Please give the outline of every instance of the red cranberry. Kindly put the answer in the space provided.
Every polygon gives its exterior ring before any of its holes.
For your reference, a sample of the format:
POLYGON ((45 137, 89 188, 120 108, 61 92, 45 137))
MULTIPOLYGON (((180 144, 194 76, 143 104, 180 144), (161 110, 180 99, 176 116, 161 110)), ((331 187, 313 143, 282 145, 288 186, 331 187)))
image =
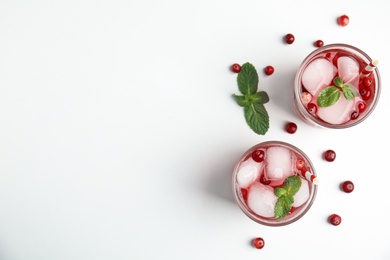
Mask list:
POLYGON ((264 174, 260 177, 260 183, 264 184, 265 185, 269 185, 271 182, 271 180, 267 179, 266 178, 264 174))
POLYGON ((305 165, 305 161, 302 159, 297 159, 296 163, 296 167, 299 171, 300 170, 304 169, 305 165))
POLYGON ((285 42, 289 44, 292 44, 295 40, 295 38, 293 34, 289 33, 290 34, 286 34, 285 37, 285 42))
POLYGON ((231 70, 235 73, 239 73, 241 70, 241 65, 236 63, 231 66, 231 70))
POLYGON ((274 68, 271 66, 266 66, 264 70, 265 74, 268 75, 272 75, 274 72, 274 68))
POLYGON ((352 120, 356 120, 359 116, 359 112, 357 111, 353 111, 350 116, 351 121, 352 120))
POLYGON ((365 102, 359 102, 357 105, 357 107, 359 111, 359 113, 360 113, 364 112, 367 106, 365 102))
POLYGON ((253 239, 252 243, 254 247, 258 249, 262 249, 264 247, 265 243, 264 244, 264 239, 260 237, 253 239))
POLYGON ((361 90, 360 88, 360 92, 359 90, 361 96, 363 100, 369 100, 371 96, 371 90, 367 88, 362 88, 361 90))
POLYGON ((287 133, 294 134, 297 130, 297 126, 294 122, 290 122, 285 125, 285 129, 287 133))
POLYGON ((349 23, 349 18, 348 16, 344 14, 345 15, 340 15, 342 16, 338 17, 337 22, 340 26, 344 26, 343 27, 348 25, 349 23))
POLYGON ((347 193, 351 193, 354 189, 354 186, 353 182, 349 181, 346 181, 342 183, 342 190, 347 193))
POLYGON ((313 103, 309 103, 307 106, 307 108, 309 112, 309 113, 314 114, 317 112, 317 106, 313 103))
POLYGON ((331 223, 333 225, 338 226, 341 222, 342 220, 340 216, 336 214, 331 214, 333 215, 330 215, 328 219, 329 223, 331 223))
POLYGON ((316 42, 315 40, 314 46, 317 47, 322 47, 324 44, 325 43, 321 40, 317 40, 316 42))
POLYGON ((329 162, 333 162, 336 158, 336 153, 332 150, 328 150, 324 152, 324 159, 329 162))
POLYGON ((252 152, 252 159, 257 162, 259 162, 259 163, 263 161, 265 157, 265 153, 264 150, 256 150, 252 152))
POLYGON ((367 87, 370 87, 372 85, 373 81, 373 79, 369 77, 367 77, 363 79, 363 85, 367 87))
POLYGON ((241 190, 242 199, 243 198, 245 202, 247 202, 248 194, 248 190, 243 188, 241 190))

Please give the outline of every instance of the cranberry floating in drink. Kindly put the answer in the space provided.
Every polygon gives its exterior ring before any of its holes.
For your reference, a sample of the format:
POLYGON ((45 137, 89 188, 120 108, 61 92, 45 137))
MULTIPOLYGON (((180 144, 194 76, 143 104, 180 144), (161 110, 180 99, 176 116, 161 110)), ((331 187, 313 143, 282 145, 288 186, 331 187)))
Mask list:
POLYGON ((378 62, 370 58, 366 53, 355 47, 344 44, 331 44, 319 48, 308 55, 301 64, 296 75, 294 85, 294 102, 296 109, 301 117, 306 121, 314 126, 337 129, 345 128, 357 125, 366 119, 372 112, 375 108, 380 96, 381 84, 380 74, 376 66, 378 62))
POLYGON ((233 188, 236 201, 243 212, 250 218, 258 223, 270 226, 283 226, 294 222, 301 218, 309 209, 314 201, 316 195, 318 179, 316 176, 315 170, 310 160, 303 152, 293 145, 284 142, 276 141, 268 141, 256 145, 248 150, 237 163, 233 175, 233 188))

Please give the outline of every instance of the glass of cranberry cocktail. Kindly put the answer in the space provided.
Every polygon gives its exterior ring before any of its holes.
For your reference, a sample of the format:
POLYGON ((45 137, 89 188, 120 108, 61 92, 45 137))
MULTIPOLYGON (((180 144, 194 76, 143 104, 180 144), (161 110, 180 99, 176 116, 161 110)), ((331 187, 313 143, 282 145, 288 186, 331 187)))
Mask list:
POLYGON ((376 66, 378 61, 372 59, 365 53, 359 49, 353 46, 345 44, 331 44, 319 48, 308 55, 301 64, 296 75, 294 83, 294 103, 297 111, 304 120, 314 126, 337 129, 347 128, 358 124, 365 120, 372 112, 375 108, 380 96, 381 84, 380 74, 376 66))
POLYGON ((290 144, 279 141, 268 141, 256 145, 245 152, 236 165, 233 174, 233 189, 236 201, 243 212, 250 218, 258 223, 269 226, 283 226, 294 222, 301 218, 309 209, 313 203, 317 192, 317 185, 318 181, 315 170, 309 158, 298 148, 290 144))

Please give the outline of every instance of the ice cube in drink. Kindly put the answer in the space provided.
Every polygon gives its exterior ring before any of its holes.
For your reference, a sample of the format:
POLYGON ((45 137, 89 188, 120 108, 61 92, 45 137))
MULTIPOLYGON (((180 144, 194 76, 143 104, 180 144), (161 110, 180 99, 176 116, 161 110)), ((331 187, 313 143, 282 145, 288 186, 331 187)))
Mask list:
POLYGON ((294 222, 303 216, 310 208, 314 200, 317 190, 317 181, 314 167, 309 159, 303 152, 293 145, 284 142, 276 141, 268 141, 256 145, 248 150, 242 157, 236 165, 233 176, 233 187, 236 200, 244 213, 253 220, 261 224, 272 226, 277 226, 286 225, 294 222), (290 210, 287 215, 281 218, 275 217, 275 207, 278 197, 275 193, 275 189, 283 186, 286 180, 289 176, 298 176, 301 181, 301 185, 298 191, 294 196, 294 202, 290 210), (265 155, 263 161, 256 161, 252 159, 251 155, 258 150, 264 151, 265 155))
POLYGON ((342 44, 331 44, 317 49, 307 56, 301 65, 297 72, 294 84, 294 103, 297 110, 301 117, 310 124, 321 127, 334 128, 344 128, 353 126, 358 124, 367 118, 374 109, 379 99, 381 87, 381 82, 379 72, 370 57, 359 49, 350 45, 342 44), (336 87, 332 93, 328 92, 327 98, 333 98, 339 92, 339 97, 334 104, 323 106, 323 104, 319 104, 321 93, 330 86, 336 87), (336 78, 340 78, 343 84, 339 86, 334 83, 336 78), (349 89, 353 96, 349 96, 345 94, 345 89, 349 89))

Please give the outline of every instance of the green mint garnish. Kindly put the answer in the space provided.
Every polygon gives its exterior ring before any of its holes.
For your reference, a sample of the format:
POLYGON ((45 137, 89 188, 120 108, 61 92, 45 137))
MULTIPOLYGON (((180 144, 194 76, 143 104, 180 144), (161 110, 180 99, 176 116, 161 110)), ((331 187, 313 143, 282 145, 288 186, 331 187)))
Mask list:
POLYGON ((291 209, 293 202, 294 204, 294 200, 293 196, 297 193, 301 186, 302 181, 301 180, 299 176, 293 175, 294 176, 289 176, 285 181, 282 188, 275 188, 274 193, 278 198, 278 199, 275 205, 274 214, 275 218, 279 219, 285 217, 291 209))
POLYGON ((264 104, 268 102, 269 98, 268 94, 264 91, 258 91, 258 83, 259 81, 257 72, 255 68, 251 63, 248 62, 242 65, 241 70, 238 74, 237 79, 238 88, 242 95, 234 95, 236 102, 242 107, 244 107, 244 113, 246 121, 249 126, 255 133, 263 135, 268 131, 269 127, 269 116, 265 108, 264 104))
POLYGON ((354 97, 358 95, 358 94, 355 88, 352 84, 348 83, 343 83, 342 79, 339 77, 335 77, 333 81, 333 82, 335 86, 330 86, 322 90, 319 94, 317 98, 317 102, 319 107, 328 107, 334 104, 339 100, 341 96, 341 92, 343 93, 345 98, 348 100, 353 100, 354 97))

